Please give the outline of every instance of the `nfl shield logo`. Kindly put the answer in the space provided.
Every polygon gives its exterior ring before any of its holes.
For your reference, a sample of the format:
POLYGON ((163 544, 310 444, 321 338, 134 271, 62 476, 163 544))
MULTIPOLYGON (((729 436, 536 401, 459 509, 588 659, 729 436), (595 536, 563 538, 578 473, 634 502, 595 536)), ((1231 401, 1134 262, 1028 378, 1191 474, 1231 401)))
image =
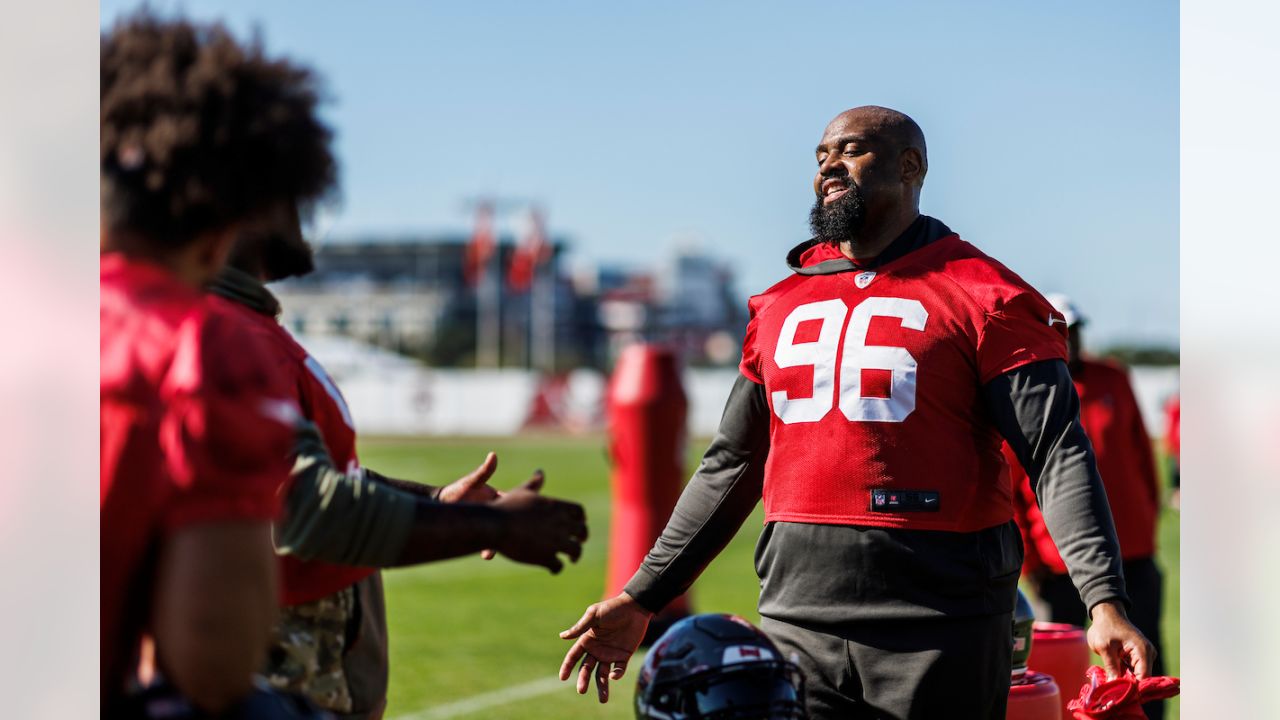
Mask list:
POLYGON ((865 271, 855 276, 854 280, 857 287, 864 290, 872 281, 876 277, 876 272, 872 271, 865 271))

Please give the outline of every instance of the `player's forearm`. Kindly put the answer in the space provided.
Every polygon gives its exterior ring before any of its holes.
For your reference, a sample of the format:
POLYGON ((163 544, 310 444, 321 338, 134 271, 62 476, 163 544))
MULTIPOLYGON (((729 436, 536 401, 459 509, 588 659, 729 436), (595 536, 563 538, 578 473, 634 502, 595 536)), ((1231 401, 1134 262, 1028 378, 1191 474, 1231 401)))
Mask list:
POLYGON ((425 483, 396 479, 366 468, 365 472, 366 476, 373 480, 384 484, 401 491, 427 498, 434 501, 439 501, 441 492, 443 488, 425 483))
POLYGON ((1050 534, 1087 608, 1107 600, 1128 601, 1124 587, 1121 555, 1112 517, 1091 444, 1079 420, 1079 400, 1065 364, 1058 360, 1028 364, 991 381, 985 390, 996 424, 1027 471, 1050 534))
POLYGON ((405 566, 465 556, 501 546, 508 519, 501 510, 489 505, 462 503, 443 504, 424 498, 417 498, 413 523, 396 559, 391 566, 405 566))
POLYGON ((364 473, 344 473, 335 468, 314 426, 300 432, 295 448, 296 458, 283 518, 275 527, 275 540, 278 553, 294 555, 302 559, 371 567, 389 567, 399 563, 414 523, 417 504, 426 500, 366 477, 364 473))
POLYGON ((718 432, 704 456, 701 465, 683 492, 665 529, 625 589, 643 607, 655 613, 687 589, 732 538, 760 500, 768 445, 768 409, 763 387, 740 375, 730 394, 718 432))

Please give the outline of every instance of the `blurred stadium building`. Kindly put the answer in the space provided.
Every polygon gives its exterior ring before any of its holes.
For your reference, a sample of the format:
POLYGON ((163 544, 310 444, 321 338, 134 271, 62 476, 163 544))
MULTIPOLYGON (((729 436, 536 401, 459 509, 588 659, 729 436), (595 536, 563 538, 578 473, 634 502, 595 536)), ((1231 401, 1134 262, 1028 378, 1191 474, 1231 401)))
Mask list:
POLYGON ((316 273, 273 286, 283 305, 282 322, 299 337, 345 337, 411 357, 438 368, 490 366, 565 371, 576 368, 607 369, 622 348, 638 340, 657 340, 673 346, 685 363, 695 366, 730 366, 736 364, 745 318, 745 302, 734 293, 732 272, 727 264, 693 250, 682 250, 658 271, 607 266, 579 268, 568 274, 561 266, 564 238, 551 238, 547 260, 535 268, 532 287, 513 284, 507 271, 517 262, 518 244, 508 237, 497 239, 495 254, 504 281, 495 288, 500 340, 497 363, 479 362, 477 308, 483 306, 484 284, 473 288, 466 279, 468 236, 458 234, 414 238, 374 237, 322 244, 316 249, 316 273), (551 328, 548 359, 538 361, 535 298, 549 306, 551 328), (537 281, 547 282, 553 292, 539 295, 537 281))

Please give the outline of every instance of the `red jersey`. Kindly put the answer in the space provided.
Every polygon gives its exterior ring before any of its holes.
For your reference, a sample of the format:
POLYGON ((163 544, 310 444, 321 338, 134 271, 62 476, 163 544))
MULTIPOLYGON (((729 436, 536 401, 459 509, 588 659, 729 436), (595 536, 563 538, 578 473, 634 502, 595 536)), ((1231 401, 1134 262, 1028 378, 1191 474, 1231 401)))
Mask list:
POLYGON ((1167 403, 1165 409, 1165 432, 1164 443, 1166 451, 1176 462, 1180 457, 1180 395, 1174 394, 1167 403))
MULTIPOLYGON (((1094 449, 1098 468, 1111 509, 1123 558, 1128 561, 1154 556, 1156 523, 1159 507, 1159 490, 1152 448, 1126 371, 1115 364, 1083 358, 1078 367, 1072 366, 1072 378, 1080 400, 1080 419, 1094 449)), ((1023 532, 1026 560, 1023 566, 1029 570, 1043 566, 1058 574, 1066 574, 1067 570, 1046 527, 1027 476, 1008 447, 1004 450, 1013 471, 1017 520, 1023 532)))
MULTIPOLYGON (((230 303, 255 336, 262 344, 285 379, 286 391, 298 404, 304 417, 317 425, 332 460, 339 471, 359 472, 354 426, 347 404, 334 382, 320 364, 306 352, 277 320, 240 303, 230 303)), ((376 569, 301 560, 292 556, 282 556, 281 561, 281 588, 283 605, 293 605, 314 601, 344 589, 373 573, 376 569)))
MULTIPOLYGON (((795 274, 752 299, 741 370, 746 377, 765 386, 771 411, 770 448, 763 485, 766 520, 970 532, 1006 522, 1012 517, 1010 489, 998 431, 991 423, 980 392, 984 383, 1029 362, 1066 358, 1065 321, 1020 277, 953 234, 870 270, 819 274, 795 274)), ((802 255, 799 263, 806 268, 843 256, 831 245, 817 243, 802 255)))
POLYGON ((223 301, 187 287, 162 268, 111 254, 101 257, 100 283, 101 357, 100 464, 101 575, 100 640, 102 691, 110 696, 131 670, 149 610, 155 552, 168 534, 187 526, 213 522, 275 519, 279 505, 277 490, 288 475, 288 456, 297 409, 278 395, 279 382, 258 346, 223 301))

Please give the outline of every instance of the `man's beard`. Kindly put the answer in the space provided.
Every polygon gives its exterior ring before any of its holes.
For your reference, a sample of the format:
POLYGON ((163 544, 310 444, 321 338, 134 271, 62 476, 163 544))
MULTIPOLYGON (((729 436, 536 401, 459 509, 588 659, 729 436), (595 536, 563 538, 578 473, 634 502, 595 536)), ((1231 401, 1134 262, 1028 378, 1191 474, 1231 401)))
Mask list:
POLYGON ((305 276, 314 270, 314 257, 311 245, 300 238, 292 239, 280 234, 274 233, 263 239, 262 261, 264 272, 269 282, 295 276, 305 276))
POLYGON ((865 219, 865 201, 857 186, 851 180, 843 196, 828 205, 824 205, 824 197, 818 197, 810 213, 809 219, 811 231, 814 237, 823 242, 838 244, 843 241, 852 241, 861 229, 865 219))

